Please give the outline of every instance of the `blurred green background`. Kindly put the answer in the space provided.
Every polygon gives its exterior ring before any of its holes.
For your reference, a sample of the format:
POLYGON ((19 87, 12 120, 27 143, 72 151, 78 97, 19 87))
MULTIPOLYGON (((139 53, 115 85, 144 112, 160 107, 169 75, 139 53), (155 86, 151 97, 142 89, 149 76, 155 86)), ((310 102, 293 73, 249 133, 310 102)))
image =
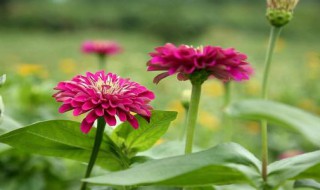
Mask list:
MULTIPOLYGON (((80 120, 69 113, 63 115, 56 113, 59 106, 52 97, 54 87, 59 81, 71 79, 74 75, 97 70, 97 56, 82 54, 80 48, 83 41, 94 39, 118 41, 124 49, 123 53, 108 58, 107 72, 114 72, 123 77, 127 77, 144 85, 155 92, 157 97, 153 104, 155 109, 175 110, 180 113, 163 142, 177 139, 184 121, 184 110, 180 103, 181 91, 191 88, 189 82, 179 82, 173 77, 166 78, 158 85, 153 84, 152 80, 156 73, 146 72, 146 63, 149 58, 148 53, 167 42, 192 45, 211 45, 234 48, 247 55, 256 72, 249 81, 233 84, 233 101, 248 98, 258 98, 260 92, 264 58, 270 27, 265 17, 265 1, 239 0, 67 0, 0 0, 0 74, 7 74, 7 82, 0 90, 6 109, 4 113, 24 125, 41 120, 61 118, 80 120)), ((320 76, 320 28, 319 19, 320 1, 316 0, 300 1, 295 11, 294 18, 284 29, 275 51, 270 80, 270 98, 298 107, 318 115, 320 114, 320 87, 318 83, 320 76)), ((29 155, 15 150, 0 153, 0 189, 76 189, 85 167, 71 161, 29 155)), ((223 141, 223 136, 230 133, 223 126, 221 109, 223 98, 223 86, 219 81, 206 81, 204 86, 196 138, 196 143, 199 147, 206 148, 223 141)), ((270 139, 271 159, 276 159, 285 151, 309 151, 315 148, 298 135, 275 126, 270 128, 270 139)), ((234 121, 233 141, 240 143, 259 157, 260 148, 259 126, 257 122, 234 121)))

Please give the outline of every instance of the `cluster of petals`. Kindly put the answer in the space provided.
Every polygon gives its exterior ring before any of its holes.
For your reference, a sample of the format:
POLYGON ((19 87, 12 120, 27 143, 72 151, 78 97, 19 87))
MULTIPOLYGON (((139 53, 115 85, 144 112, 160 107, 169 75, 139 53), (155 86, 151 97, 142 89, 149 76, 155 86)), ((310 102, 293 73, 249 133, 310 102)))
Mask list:
POLYGON ((181 45, 178 47, 170 43, 168 43, 163 46, 155 48, 155 51, 150 53, 151 58, 147 64, 148 66, 147 71, 165 71, 155 77, 154 82, 157 83, 161 80, 166 77, 177 73, 178 74, 177 78, 180 80, 188 80, 190 75, 196 71, 201 70, 206 70, 210 77, 217 78, 225 82, 232 80, 240 81, 249 79, 249 75, 254 71, 246 60, 247 56, 246 55, 238 52, 232 48, 224 49, 220 47, 216 46, 207 46, 195 48, 190 46, 185 45, 181 45))
POLYGON ((103 55, 109 55, 116 54, 122 51, 122 49, 119 44, 113 41, 100 41, 96 40, 98 41, 85 41, 82 45, 82 51, 85 53, 91 53, 103 55))
POLYGON ((96 119, 103 116, 105 121, 110 126, 115 126, 117 122, 116 119, 116 115, 122 122, 127 121, 135 128, 139 128, 139 124, 136 118, 131 114, 136 113, 147 119, 150 119, 152 107, 149 104, 155 97, 154 93, 138 83, 120 77, 112 73, 106 73, 103 71, 99 71, 95 73, 86 72, 86 75, 77 75, 70 81, 59 82, 55 89, 59 91, 53 95, 57 102, 63 102, 62 106, 59 108, 59 112, 63 113, 73 109, 73 115, 77 116, 81 114, 88 113, 81 123, 81 129, 83 133, 88 133, 92 127, 96 119))

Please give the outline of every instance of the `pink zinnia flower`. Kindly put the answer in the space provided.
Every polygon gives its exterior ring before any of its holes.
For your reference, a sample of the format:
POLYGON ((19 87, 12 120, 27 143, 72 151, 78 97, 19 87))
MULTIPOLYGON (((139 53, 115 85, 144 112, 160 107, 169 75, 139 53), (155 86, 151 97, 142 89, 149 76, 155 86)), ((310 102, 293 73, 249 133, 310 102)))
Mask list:
POLYGON ((120 77, 112 73, 105 74, 105 71, 100 71, 94 74, 87 71, 85 76, 81 75, 77 75, 70 81, 60 82, 54 89, 59 91, 52 96, 59 102, 63 102, 63 105, 59 108, 59 112, 62 113, 73 109, 73 115, 76 116, 88 112, 88 113, 81 123, 81 130, 85 133, 89 132, 95 120, 100 117, 104 117, 106 123, 111 126, 116 125, 116 115, 122 122, 127 121, 135 128, 139 127, 138 121, 136 119, 132 114, 132 112, 136 113, 148 119, 150 118, 152 108, 148 103, 155 98, 154 93, 137 83, 120 77))
POLYGON ((239 81, 249 79, 249 75, 252 73, 253 69, 251 68, 246 60, 247 56, 234 50, 233 48, 225 49, 215 46, 209 46, 194 48, 190 46, 185 45, 181 45, 178 47, 170 43, 168 43, 163 46, 155 48, 155 52, 150 53, 151 59, 147 62, 148 67, 148 71, 165 71, 155 77, 154 82, 157 83, 164 78, 171 75, 178 73, 178 80, 188 80, 190 75, 196 71, 205 70, 209 77, 214 77, 219 79, 225 82, 232 80, 239 81))
POLYGON ((292 157, 303 154, 304 152, 300 150, 289 150, 284 152, 277 157, 280 159, 284 159, 292 157))
POLYGON ((85 41, 82 45, 82 51, 85 53, 92 53, 104 55, 110 55, 119 53, 122 49, 118 43, 111 41, 85 41))

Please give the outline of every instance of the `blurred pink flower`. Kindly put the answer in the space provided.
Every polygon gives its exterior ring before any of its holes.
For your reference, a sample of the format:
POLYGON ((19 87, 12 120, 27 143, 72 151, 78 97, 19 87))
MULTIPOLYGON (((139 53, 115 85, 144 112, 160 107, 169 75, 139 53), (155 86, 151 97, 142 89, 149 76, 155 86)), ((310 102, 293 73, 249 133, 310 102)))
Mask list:
POLYGON ((93 53, 103 55, 109 55, 116 54, 122 51, 122 49, 118 43, 111 41, 85 41, 82 45, 82 51, 85 53, 93 53))
POLYGON ((135 128, 139 127, 138 121, 136 119, 132 114, 132 112, 136 113, 144 117, 148 120, 150 117, 152 108, 148 103, 155 98, 154 93, 138 83, 120 77, 112 73, 105 74, 104 70, 99 72, 92 74, 94 73, 87 72, 85 76, 81 75, 77 75, 70 81, 64 81, 59 83, 54 89, 59 91, 53 95, 57 102, 63 102, 62 106, 59 108, 59 112, 62 113, 73 109, 73 115, 77 116, 84 113, 89 112, 83 120, 81 124, 81 130, 85 133, 89 132, 95 120, 99 117, 104 117, 106 123, 111 126, 116 125, 116 115, 122 122, 127 121, 135 128))
POLYGON ((154 82, 157 83, 164 78, 171 75, 178 73, 177 79, 182 80, 189 80, 189 75, 199 70, 204 70, 208 73, 209 77, 214 77, 219 79, 225 82, 232 80, 240 81, 249 79, 249 75, 254 71, 246 60, 247 56, 234 50, 233 48, 225 49, 215 46, 209 46, 194 48, 190 46, 185 45, 181 45, 178 47, 170 43, 168 43, 163 46, 155 48, 155 52, 151 52, 150 55, 152 58, 148 61, 147 66, 148 66, 147 71, 165 71, 155 77, 154 82))
POLYGON ((280 159, 284 159, 292 157, 303 154, 305 152, 298 150, 289 150, 287 151, 286 151, 281 154, 280 154, 278 158, 280 159))

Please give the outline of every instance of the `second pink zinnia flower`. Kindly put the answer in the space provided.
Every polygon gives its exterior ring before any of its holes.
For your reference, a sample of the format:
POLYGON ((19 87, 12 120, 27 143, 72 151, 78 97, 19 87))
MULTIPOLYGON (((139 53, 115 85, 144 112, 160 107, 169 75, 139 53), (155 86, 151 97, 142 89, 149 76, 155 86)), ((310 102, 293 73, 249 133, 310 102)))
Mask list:
POLYGON ((178 80, 188 80, 191 74, 197 71, 205 71, 209 77, 214 77, 219 79, 225 82, 232 80, 240 81, 248 79, 253 70, 246 60, 247 56, 244 54, 238 52, 231 48, 227 49, 222 48, 217 46, 207 46, 195 48, 190 46, 185 45, 181 45, 178 47, 170 43, 168 43, 163 46, 155 48, 155 52, 150 53, 151 58, 148 62, 148 71, 165 71, 155 77, 154 82, 157 83, 164 78, 171 75, 178 73, 178 80))
POLYGON ((137 120, 132 114, 132 112, 136 113, 146 118, 150 118, 152 108, 148 103, 155 98, 154 93, 137 83, 120 77, 112 73, 105 74, 104 70, 96 73, 87 72, 85 76, 81 75, 76 76, 70 81, 60 82, 54 89, 59 91, 52 96, 59 102, 63 102, 63 105, 59 108, 59 112, 62 113, 73 109, 73 115, 77 116, 84 113, 89 112, 83 120, 81 124, 81 130, 85 133, 89 132, 95 120, 100 117, 104 117, 106 123, 111 126, 116 125, 116 116, 122 121, 128 121, 134 128, 138 128, 139 125, 137 120))
POLYGON ((122 49, 119 44, 113 41, 104 41, 95 40, 91 41, 85 41, 82 45, 82 51, 85 53, 91 53, 103 55, 111 55, 116 54, 122 51, 122 49))

